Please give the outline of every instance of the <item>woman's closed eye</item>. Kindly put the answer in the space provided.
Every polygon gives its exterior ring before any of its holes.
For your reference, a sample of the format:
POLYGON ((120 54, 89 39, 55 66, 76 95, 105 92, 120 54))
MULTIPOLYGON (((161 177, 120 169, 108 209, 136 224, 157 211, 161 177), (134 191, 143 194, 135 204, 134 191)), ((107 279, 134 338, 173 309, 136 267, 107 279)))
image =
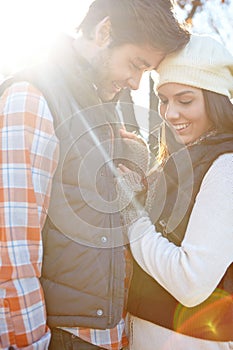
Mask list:
POLYGON ((192 103, 192 99, 188 100, 181 100, 178 102, 184 105, 187 105, 192 103))

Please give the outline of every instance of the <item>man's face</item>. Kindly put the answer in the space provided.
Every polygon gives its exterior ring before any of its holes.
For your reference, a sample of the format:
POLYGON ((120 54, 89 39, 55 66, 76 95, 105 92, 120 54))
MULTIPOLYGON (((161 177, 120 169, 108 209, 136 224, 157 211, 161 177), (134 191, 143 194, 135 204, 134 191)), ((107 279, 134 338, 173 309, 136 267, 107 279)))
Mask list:
POLYGON ((124 45, 112 48, 105 48, 99 51, 97 55, 93 58, 91 63, 93 68, 94 76, 94 82, 97 88, 99 96, 103 102, 107 102, 113 100, 114 98, 122 89, 127 88, 134 90, 138 89, 142 75, 145 71, 149 71, 157 67, 160 62, 164 58, 164 54, 154 49, 147 46, 138 46, 131 44, 126 44, 124 45))

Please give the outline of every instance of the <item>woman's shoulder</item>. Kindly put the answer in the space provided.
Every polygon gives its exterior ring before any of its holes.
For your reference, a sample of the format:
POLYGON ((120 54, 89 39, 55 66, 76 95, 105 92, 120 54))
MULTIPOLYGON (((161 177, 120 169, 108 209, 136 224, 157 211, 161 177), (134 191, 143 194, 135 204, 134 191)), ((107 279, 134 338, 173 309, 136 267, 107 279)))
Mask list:
MULTIPOLYGON (((213 163, 210 167, 204 178, 203 182, 215 182, 228 184, 233 186, 233 152, 229 153, 225 153, 219 156, 213 163)), ((232 186, 231 189, 233 188, 232 186)))
POLYGON ((222 167, 222 169, 227 171, 227 169, 232 169, 233 167, 233 152, 228 152, 230 153, 225 153, 220 155, 213 163, 212 165, 212 169, 216 169, 216 170, 220 168, 221 169, 222 167))

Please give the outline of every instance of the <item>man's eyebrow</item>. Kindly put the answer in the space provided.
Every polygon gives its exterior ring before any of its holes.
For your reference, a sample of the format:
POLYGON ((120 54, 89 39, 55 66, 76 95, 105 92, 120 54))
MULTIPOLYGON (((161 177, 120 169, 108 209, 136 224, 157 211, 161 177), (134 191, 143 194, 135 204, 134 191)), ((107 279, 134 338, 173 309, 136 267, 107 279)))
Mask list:
POLYGON ((136 60, 140 62, 140 63, 148 68, 152 67, 151 66, 148 62, 143 59, 139 57, 136 57, 136 60))

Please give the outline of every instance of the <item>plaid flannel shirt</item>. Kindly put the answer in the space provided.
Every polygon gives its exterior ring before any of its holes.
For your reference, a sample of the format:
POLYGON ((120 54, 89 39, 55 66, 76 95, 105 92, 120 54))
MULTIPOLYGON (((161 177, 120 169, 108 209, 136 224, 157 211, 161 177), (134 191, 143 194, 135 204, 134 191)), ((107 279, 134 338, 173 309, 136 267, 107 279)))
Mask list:
POLYGON ((50 332, 46 325, 46 315, 44 298, 39 279, 41 273, 42 253, 42 243, 41 232, 45 219, 48 206, 52 180, 56 167, 58 156, 58 141, 54 132, 53 119, 44 98, 36 89, 26 82, 21 82, 13 85, 5 91, 0 100, 0 219, 0 348, 5 350, 10 346, 27 350, 46 350, 50 340, 50 332))

